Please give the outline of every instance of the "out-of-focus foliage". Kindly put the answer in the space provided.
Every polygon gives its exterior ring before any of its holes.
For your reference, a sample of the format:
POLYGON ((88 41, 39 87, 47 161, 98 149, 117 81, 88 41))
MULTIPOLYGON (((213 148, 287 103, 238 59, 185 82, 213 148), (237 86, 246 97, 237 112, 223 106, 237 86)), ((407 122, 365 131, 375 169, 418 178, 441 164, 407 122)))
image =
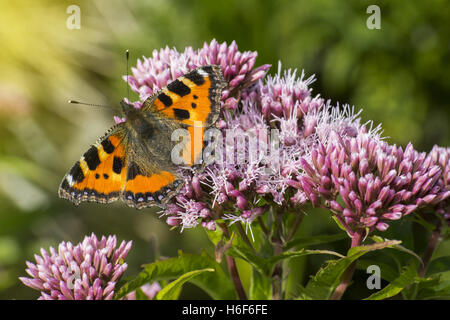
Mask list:
MULTIPOLYGON (((137 58, 167 45, 183 50, 186 45, 199 46, 215 37, 219 42, 236 40, 240 49, 259 51, 258 65, 283 61, 283 67, 304 69, 307 76, 315 73, 318 80, 313 86, 315 92, 334 102, 349 103, 364 109, 363 119, 381 122, 390 141, 404 145, 411 140, 419 150, 428 151, 434 143, 449 146, 450 96, 450 41, 450 21, 445 0, 428 2, 394 1, 381 3, 381 30, 369 30, 366 25, 368 1, 238 1, 179 0, 125 1, 18 1, 4 2, 0 11, 0 139, 0 298, 36 298, 36 293, 19 283, 17 277, 24 275, 25 263, 39 248, 54 245, 63 240, 77 242, 86 234, 117 234, 120 239, 133 239, 134 247, 128 258, 130 274, 136 273, 140 264, 149 262, 159 255, 175 256, 178 249, 199 253, 199 249, 206 246, 206 236, 201 230, 171 231, 153 210, 134 211, 121 203, 111 205, 83 204, 78 208, 58 198, 57 191, 60 180, 73 163, 113 123, 112 116, 118 113, 118 102, 128 93, 121 77, 126 71, 124 50, 131 49, 130 65, 134 65, 137 58), (77 4, 81 10, 81 29, 69 30, 66 26, 67 6, 77 4), (113 106, 117 110, 66 104, 68 98, 113 106)), ((300 231, 305 236, 327 231, 337 231, 326 213, 311 210, 300 231)), ((403 233, 405 246, 418 252, 423 251, 427 239, 422 230, 403 222, 395 231, 403 233), (406 239, 413 230, 417 233, 413 241, 406 239)), ((296 283, 306 281, 308 270, 322 261, 315 257, 294 259, 290 262, 293 291, 296 283)), ((181 296, 192 298, 205 298, 194 286, 187 286, 181 296)), ((244 286, 248 285, 249 267, 242 264, 241 270, 244 286)), ((335 250, 345 252, 349 243, 337 242, 335 250)), ((443 242, 441 251, 450 245, 443 242)))

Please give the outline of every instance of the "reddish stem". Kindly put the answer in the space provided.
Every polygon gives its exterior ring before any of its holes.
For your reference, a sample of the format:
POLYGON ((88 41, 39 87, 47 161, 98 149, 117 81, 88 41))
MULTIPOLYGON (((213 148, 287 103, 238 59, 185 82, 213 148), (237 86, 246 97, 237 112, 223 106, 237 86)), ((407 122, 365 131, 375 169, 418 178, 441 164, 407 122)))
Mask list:
MULTIPOLYGON (((355 261, 351 263, 351 264, 344 273, 342 277, 341 281, 332 295, 330 299, 333 300, 340 300, 345 292, 347 288, 350 284, 354 273, 356 269, 356 265, 357 261, 355 261)), ((351 248, 358 246, 361 244, 364 237, 364 231, 362 230, 356 230, 358 231, 354 232, 352 237, 351 248)))
MULTIPOLYGON (((231 257, 228 255, 226 255, 226 259, 229 271, 237 294, 239 299, 242 300, 248 300, 246 293, 244 289, 238 272, 236 263, 235 259, 231 257)), ((219 225, 222 229, 226 237, 229 238, 230 236, 229 230, 225 224, 219 224, 219 225)))
POLYGON ((285 242, 287 242, 291 240, 294 236, 302 222, 305 215, 301 212, 299 213, 295 213, 297 214, 294 221, 292 226, 287 236, 286 237, 285 242))
MULTIPOLYGON (((283 267, 282 262, 278 262, 275 266, 272 273, 272 300, 282 300, 282 285, 283 267)), ((275 231, 272 240, 274 251, 274 257, 283 253, 283 243, 281 237, 282 211, 282 207, 275 212, 275 231)))
POLYGON ((226 258, 231 277, 237 293, 240 300, 246 300, 248 299, 242 284, 237 268, 235 260, 231 257, 227 255, 226 258))
POLYGON ((438 221, 438 223, 435 229, 432 233, 428 244, 423 257, 423 263, 419 269, 418 273, 419 277, 424 277, 425 275, 433 254, 435 251, 441 239, 441 221, 438 221))

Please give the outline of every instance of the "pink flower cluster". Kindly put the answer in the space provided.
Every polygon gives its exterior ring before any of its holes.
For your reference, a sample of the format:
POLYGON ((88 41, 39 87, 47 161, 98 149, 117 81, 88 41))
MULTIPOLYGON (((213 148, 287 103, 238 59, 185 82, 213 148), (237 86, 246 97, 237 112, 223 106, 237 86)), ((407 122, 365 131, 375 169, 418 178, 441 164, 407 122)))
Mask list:
MULTIPOLYGON (((437 165, 441 168, 442 173, 438 181, 438 184, 441 190, 445 190, 446 192, 450 192, 450 148, 445 148, 435 145, 430 152, 430 156, 433 161, 437 165)), ((447 220, 450 225, 450 197, 449 197, 439 202, 434 202, 436 203, 433 209, 443 216, 445 220, 447 220)))
MULTIPOLYGON (((219 159, 200 173, 185 168, 180 170, 185 180, 184 189, 163 209, 169 225, 183 228, 193 228, 199 225, 212 230, 216 228, 215 220, 219 218, 250 224, 255 218, 267 211, 270 206, 297 207, 308 201, 330 209, 347 230, 351 233, 360 228, 386 230, 389 221, 398 219, 425 204, 439 205, 448 216, 448 204, 442 208, 443 201, 449 197, 448 168, 444 150, 435 148, 433 157, 417 152, 410 144, 404 149, 389 145, 380 137, 381 127, 372 128, 372 123, 362 124, 358 113, 348 106, 332 106, 318 95, 313 97, 310 86, 314 81, 314 77, 305 78, 302 72, 299 76, 296 70, 282 71, 279 63, 277 75, 264 77, 269 65, 265 65, 255 68, 256 52, 240 52, 235 42, 219 44, 214 40, 197 50, 189 47, 182 52, 167 48, 153 52, 153 56, 139 61, 128 81, 132 89, 140 94, 141 101, 173 80, 191 70, 203 65, 216 64, 220 66, 230 87, 222 93, 222 113, 217 123, 222 135, 218 139, 222 146, 219 150, 219 159), (233 140, 229 141, 230 132, 234 134, 233 140), (257 149, 249 140, 256 141, 257 149)), ((137 108, 143 102, 135 102, 137 108)))
POLYGON ((19 278, 24 284, 41 292, 40 300, 112 300, 116 284, 126 270, 128 265, 124 262, 133 243, 123 241, 118 248, 116 236, 103 237, 99 240, 96 235, 92 234, 84 239, 81 243, 74 245, 70 242, 61 242, 56 250, 51 246, 48 253, 45 249, 41 249, 41 256, 35 255, 36 264, 27 261, 27 272, 31 278, 25 277, 19 278))
POLYGON ((300 179, 303 189, 312 203, 317 206, 323 206, 333 211, 337 218, 350 234, 359 229, 376 229, 383 231, 387 229, 389 221, 399 219, 415 210, 419 207, 439 203, 447 198, 450 193, 439 186, 438 182, 441 176, 441 170, 426 153, 418 153, 410 143, 404 150, 400 147, 388 145, 376 135, 362 131, 355 136, 338 135, 333 131, 333 136, 327 144, 320 143, 312 149, 310 162, 302 158, 302 167, 305 174, 300 179))

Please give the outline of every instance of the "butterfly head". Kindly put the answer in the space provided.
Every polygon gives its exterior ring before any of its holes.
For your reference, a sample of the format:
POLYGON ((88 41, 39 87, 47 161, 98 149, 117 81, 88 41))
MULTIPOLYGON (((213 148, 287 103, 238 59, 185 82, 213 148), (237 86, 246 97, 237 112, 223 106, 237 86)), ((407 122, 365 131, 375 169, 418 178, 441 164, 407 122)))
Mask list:
POLYGON ((140 108, 137 108, 131 104, 127 103, 124 99, 120 102, 126 121, 126 125, 128 129, 131 133, 140 138, 146 140, 151 138, 154 133, 154 127, 155 123, 153 118, 149 115, 144 113, 140 108))
POLYGON ((124 115, 126 119, 131 120, 131 121, 143 118, 142 111, 141 109, 137 108, 133 105, 128 103, 124 100, 123 99, 120 103, 120 104, 122 108, 123 115, 124 115))
POLYGON ((122 108, 122 112, 123 110, 124 115, 127 115, 136 111, 136 109, 133 105, 128 103, 124 100, 123 99, 120 103, 120 104, 122 108))

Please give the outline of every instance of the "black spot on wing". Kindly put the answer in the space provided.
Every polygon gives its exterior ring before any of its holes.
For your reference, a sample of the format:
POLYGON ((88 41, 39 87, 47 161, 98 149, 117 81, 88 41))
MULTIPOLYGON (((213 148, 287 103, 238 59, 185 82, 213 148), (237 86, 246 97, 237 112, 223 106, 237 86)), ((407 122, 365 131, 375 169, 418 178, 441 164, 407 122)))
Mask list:
POLYGON ((188 110, 173 108, 174 116, 178 119, 183 120, 188 119, 190 118, 190 114, 188 110))
POLYGON ((173 102, 171 98, 165 94, 164 93, 161 93, 158 95, 158 99, 167 107, 171 106, 173 102))
POLYGON ((193 71, 185 75, 185 77, 194 83, 199 86, 206 82, 203 76, 201 75, 196 71, 193 71))
POLYGON ((109 175, 107 174, 103 174, 104 179, 108 179, 109 177, 109 175))
POLYGON ((108 138, 105 138, 101 143, 105 152, 109 154, 110 154, 114 151, 115 147, 114 146, 108 138))
POLYGON ((74 181, 74 182, 78 183, 84 180, 84 178, 85 178, 82 170, 80 166, 80 162, 78 161, 77 161, 70 171, 69 173, 72 177, 74 181))
POLYGON ((214 72, 212 66, 205 66, 201 68, 201 69, 209 74, 209 75, 214 74, 214 72))
POLYGON ((98 151, 96 147, 94 146, 93 146, 84 154, 84 158, 90 170, 95 170, 100 163, 100 160, 98 155, 98 151))
POLYGON ((113 170, 116 174, 120 174, 124 165, 124 163, 123 158, 118 157, 114 156, 113 163, 113 170))
POLYGON ((63 190, 67 190, 71 187, 70 186, 68 182, 67 179, 64 179, 61 185, 61 187, 63 190))
POLYGON ((196 103, 191 103, 192 108, 196 108, 197 104, 196 106, 196 103))
POLYGON ((184 83, 177 79, 170 83, 167 87, 170 91, 182 97, 190 93, 191 91, 189 87, 184 84, 184 83))

